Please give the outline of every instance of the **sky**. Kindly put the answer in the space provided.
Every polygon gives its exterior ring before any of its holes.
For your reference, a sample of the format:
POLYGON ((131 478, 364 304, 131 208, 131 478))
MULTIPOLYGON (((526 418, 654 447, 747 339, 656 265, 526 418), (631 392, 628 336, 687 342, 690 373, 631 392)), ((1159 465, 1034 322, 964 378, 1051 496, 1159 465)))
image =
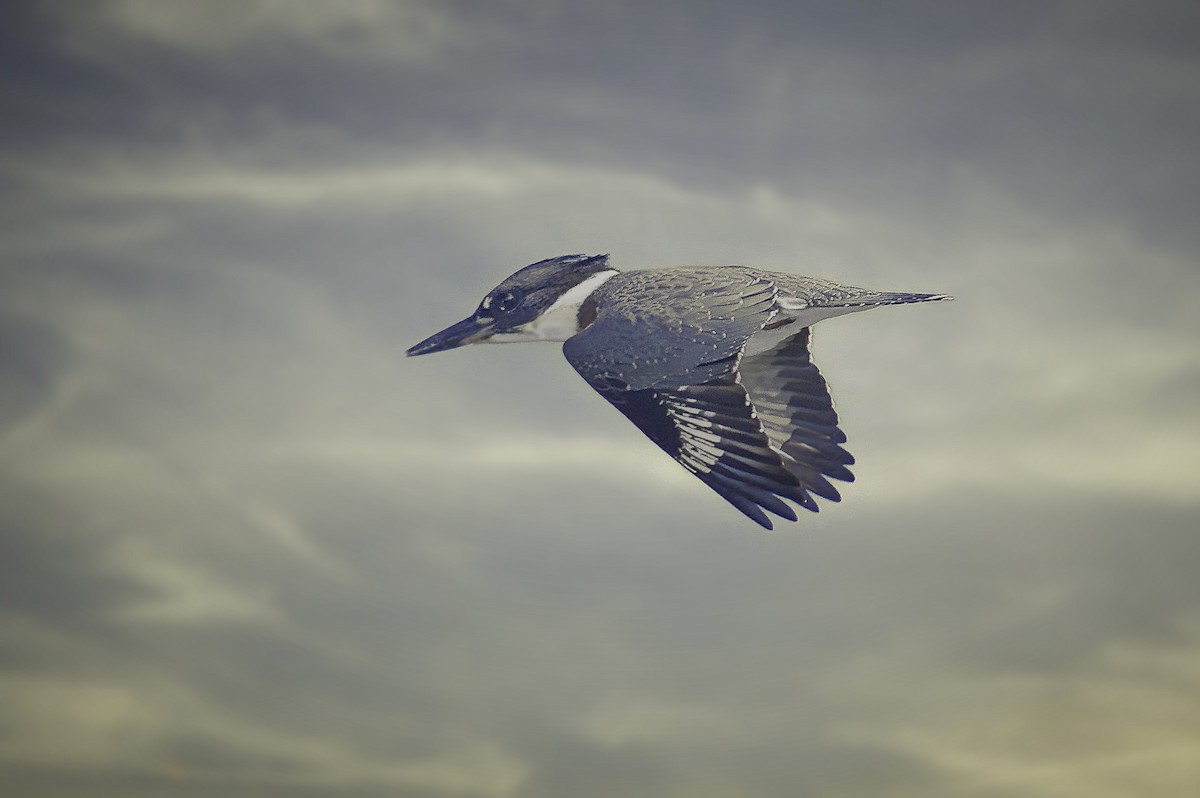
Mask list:
POLYGON ((8 3, 0 47, 0 787, 5 796, 427 796, 434 798, 680 797, 1163 798, 1200 794, 1200 80, 1200 8, 1187 2, 704 2, 145 0, 8 3), (487 290, 525 263, 575 252, 610 253, 619 269, 737 263, 888 290, 954 293, 957 302, 883 309, 821 323, 812 346, 858 461, 842 502, 765 533, 678 467, 579 379, 553 344, 472 348, 407 360, 404 349, 471 312, 487 290))

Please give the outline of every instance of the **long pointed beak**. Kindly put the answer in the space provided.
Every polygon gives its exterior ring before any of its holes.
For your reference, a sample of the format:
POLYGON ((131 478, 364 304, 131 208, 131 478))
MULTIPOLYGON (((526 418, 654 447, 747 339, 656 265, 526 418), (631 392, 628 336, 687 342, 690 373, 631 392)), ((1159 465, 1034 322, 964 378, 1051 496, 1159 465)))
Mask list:
POLYGON ((410 348, 406 352, 406 356, 414 356, 444 351, 485 340, 493 334, 493 324, 476 316, 472 316, 457 323, 448 328, 433 335, 410 348))

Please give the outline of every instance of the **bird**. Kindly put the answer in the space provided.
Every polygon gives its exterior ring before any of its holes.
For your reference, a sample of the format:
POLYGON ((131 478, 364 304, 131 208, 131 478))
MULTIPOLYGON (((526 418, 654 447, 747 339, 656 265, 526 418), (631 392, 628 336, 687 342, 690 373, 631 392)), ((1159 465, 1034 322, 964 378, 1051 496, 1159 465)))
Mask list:
POLYGON ((882 292, 850 286, 828 280, 738 266, 691 266, 623 271, 612 266, 608 255, 571 254, 538 261, 518 270, 486 294, 472 315, 407 349, 406 356, 426 355, 471 344, 540 341, 560 341, 566 359, 585 381, 673 459, 745 515, 769 531, 774 526, 768 513, 793 522, 799 519, 790 503, 817 513, 817 497, 838 503, 842 497, 830 480, 852 482, 854 457, 842 446, 846 441, 825 380, 810 359, 811 327, 821 320, 883 306, 953 299, 947 294, 882 292))

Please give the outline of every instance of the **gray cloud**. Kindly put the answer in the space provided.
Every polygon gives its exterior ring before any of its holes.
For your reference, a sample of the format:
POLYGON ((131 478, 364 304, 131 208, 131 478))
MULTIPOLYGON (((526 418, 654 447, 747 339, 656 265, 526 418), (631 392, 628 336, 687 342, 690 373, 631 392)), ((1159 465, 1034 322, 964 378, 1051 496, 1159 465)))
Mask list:
POLYGON ((1196 14, 1187 4, 846 5, 345 3, 141 3, 19 5, 3 37, 0 274, 0 781, 5 794, 480 796, 694 795, 1165 796, 1192 792, 1200 725, 1197 561, 1200 339, 1195 230, 1196 14), (573 251, 610 252, 621 267, 736 261, 886 288, 951 291, 956 304, 870 313, 819 327, 814 348, 860 462, 844 503, 772 535, 756 533, 588 390, 551 346, 467 350, 406 362, 402 349, 468 312, 488 288, 524 262, 573 251))

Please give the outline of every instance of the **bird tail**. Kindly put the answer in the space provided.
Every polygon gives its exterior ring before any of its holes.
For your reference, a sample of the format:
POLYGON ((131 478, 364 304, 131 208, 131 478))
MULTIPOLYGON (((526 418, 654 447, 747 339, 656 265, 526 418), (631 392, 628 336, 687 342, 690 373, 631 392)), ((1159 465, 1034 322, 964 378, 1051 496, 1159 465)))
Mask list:
POLYGON ((881 292, 836 286, 836 290, 814 292, 804 297, 781 297, 777 300, 780 307, 786 311, 809 311, 810 313, 824 311, 818 317, 823 318, 889 305, 952 300, 952 296, 945 294, 898 292, 881 292))
POLYGON ((836 298, 820 304, 827 307, 871 307, 875 306, 953 300, 953 296, 946 294, 916 293, 906 292, 878 292, 864 291, 864 292, 836 298))

